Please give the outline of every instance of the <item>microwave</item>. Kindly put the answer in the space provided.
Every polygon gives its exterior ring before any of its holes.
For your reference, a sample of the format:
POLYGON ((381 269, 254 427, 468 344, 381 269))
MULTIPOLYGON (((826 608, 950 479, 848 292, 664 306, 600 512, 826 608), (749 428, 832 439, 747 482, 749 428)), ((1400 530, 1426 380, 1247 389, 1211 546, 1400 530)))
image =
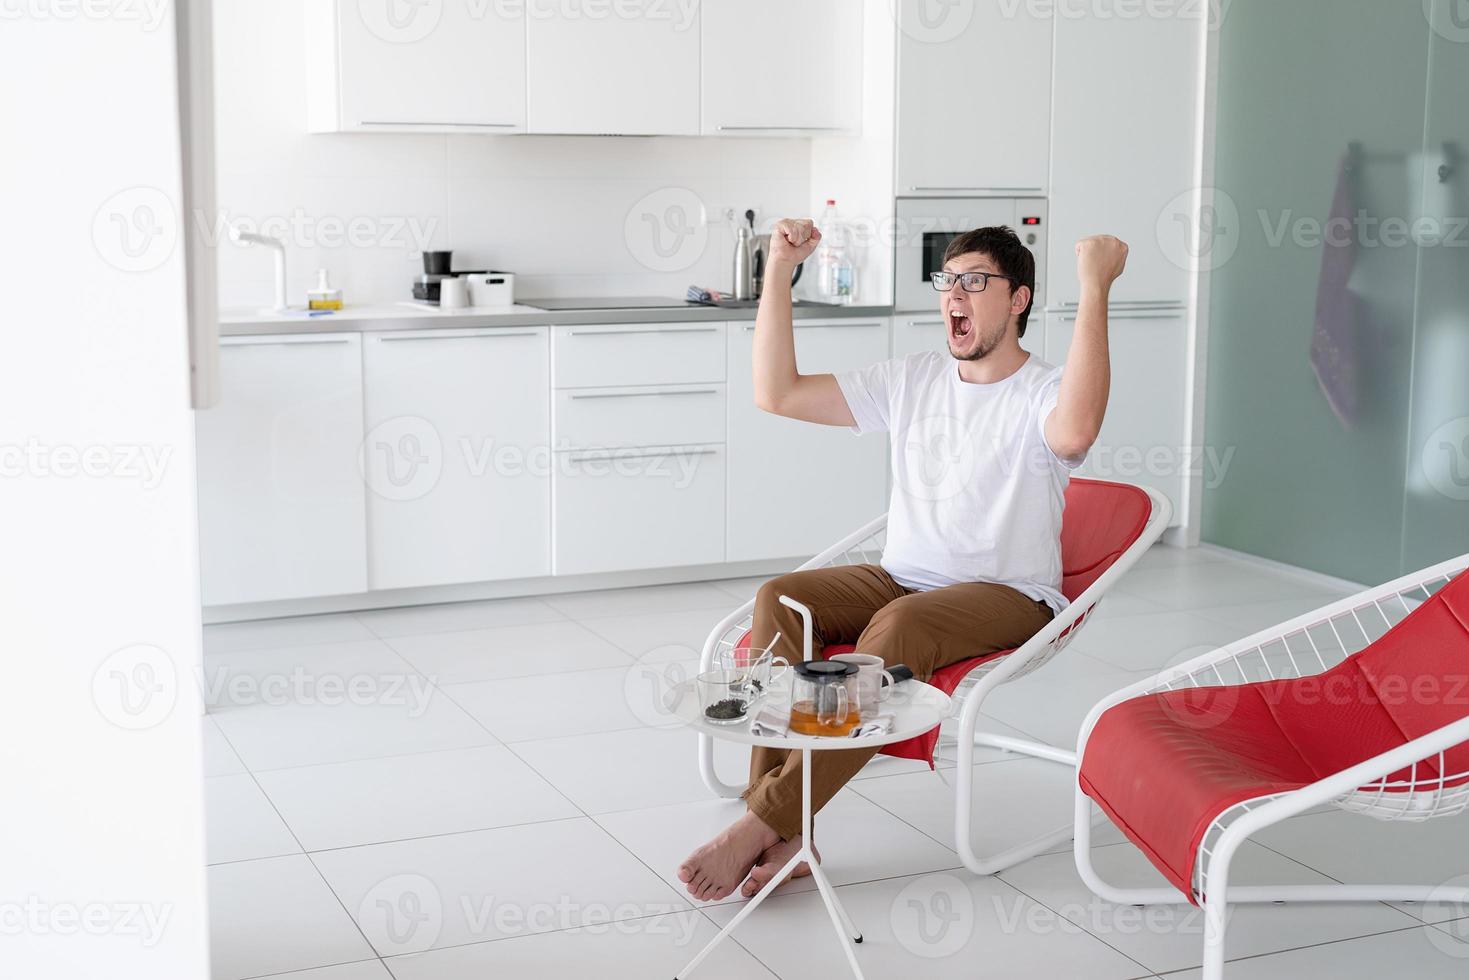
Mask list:
POLYGON ((898 198, 896 202, 894 273, 894 306, 898 312, 931 312, 939 307, 939 295, 932 287, 928 274, 942 269, 944 251, 954 238, 977 227, 1004 225, 1012 227, 1035 256, 1036 280, 1032 311, 1043 310, 1046 254, 1047 204, 1045 198, 941 198, 898 198))

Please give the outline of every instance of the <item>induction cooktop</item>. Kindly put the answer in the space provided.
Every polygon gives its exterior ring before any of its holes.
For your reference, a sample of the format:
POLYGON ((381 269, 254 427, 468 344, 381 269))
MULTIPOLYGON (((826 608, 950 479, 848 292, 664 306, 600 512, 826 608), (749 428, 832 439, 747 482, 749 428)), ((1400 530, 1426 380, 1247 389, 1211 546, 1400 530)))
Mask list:
POLYGON ((517 299, 517 303, 549 311, 651 309, 686 308, 698 306, 681 298, 642 296, 625 297, 579 297, 532 299, 517 299))

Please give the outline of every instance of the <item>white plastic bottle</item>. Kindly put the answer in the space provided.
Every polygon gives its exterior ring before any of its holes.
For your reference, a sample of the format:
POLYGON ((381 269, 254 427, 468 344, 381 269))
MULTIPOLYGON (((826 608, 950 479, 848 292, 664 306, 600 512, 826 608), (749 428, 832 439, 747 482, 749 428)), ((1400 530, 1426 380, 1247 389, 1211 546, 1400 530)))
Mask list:
POLYGON ((838 214, 835 199, 828 199, 817 225, 823 236, 816 253, 817 292, 821 301, 846 305, 853 302, 856 290, 855 269, 848 230, 838 214))

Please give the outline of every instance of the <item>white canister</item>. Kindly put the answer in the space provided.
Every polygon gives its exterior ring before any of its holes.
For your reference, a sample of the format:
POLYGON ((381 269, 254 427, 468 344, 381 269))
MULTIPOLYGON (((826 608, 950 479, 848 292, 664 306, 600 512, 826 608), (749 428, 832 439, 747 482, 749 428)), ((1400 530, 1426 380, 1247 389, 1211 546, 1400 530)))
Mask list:
POLYGON ((439 308, 443 310, 450 310, 463 309, 469 305, 469 293, 465 277, 453 277, 441 280, 439 308))
POLYGON ((467 277, 469 284, 469 298, 472 306, 479 307, 507 306, 513 304, 514 275, 506 272, 474 273, 467 277))

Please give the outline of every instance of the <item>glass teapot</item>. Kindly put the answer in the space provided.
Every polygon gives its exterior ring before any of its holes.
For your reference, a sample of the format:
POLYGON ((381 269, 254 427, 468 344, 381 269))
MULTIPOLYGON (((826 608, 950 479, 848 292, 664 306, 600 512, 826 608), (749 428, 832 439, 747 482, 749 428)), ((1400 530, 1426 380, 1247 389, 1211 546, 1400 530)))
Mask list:
POLYGON ((846 737, 861 724, 859 699, 856 685, 858 669, 855 664, 836 661, 814 660, 795 664, 791 669, 793 673, 789 730, 795 735, 846 737))

